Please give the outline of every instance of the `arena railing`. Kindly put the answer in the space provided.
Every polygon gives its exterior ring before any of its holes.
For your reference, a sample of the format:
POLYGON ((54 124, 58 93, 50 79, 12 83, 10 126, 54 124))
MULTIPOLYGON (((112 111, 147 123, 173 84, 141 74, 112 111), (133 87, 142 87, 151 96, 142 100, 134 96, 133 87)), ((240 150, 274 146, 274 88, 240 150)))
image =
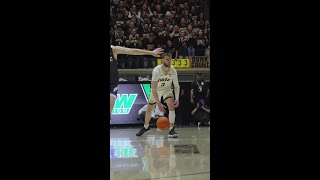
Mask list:
MULTIPOLYGON (((180 83, 181 82, 191 82, 195 79, 195 75, 197 72, 201 72, 203 77, 206 81, 210 81, 210 57, 202 56, 193 56, 195 57, 191 57, 188 59, 182 59, 172 60, 172 64, 176 69, 178 73, 180 83)), ((139 77, 144 78, 151 79, 152 72, 153 68, 142 68, 140 69, 119 69, 119 73, 120 77, 128 81, 137 81, 139 77)), ((161 62, 158 58, 158 64, 162 63, 161 62)))

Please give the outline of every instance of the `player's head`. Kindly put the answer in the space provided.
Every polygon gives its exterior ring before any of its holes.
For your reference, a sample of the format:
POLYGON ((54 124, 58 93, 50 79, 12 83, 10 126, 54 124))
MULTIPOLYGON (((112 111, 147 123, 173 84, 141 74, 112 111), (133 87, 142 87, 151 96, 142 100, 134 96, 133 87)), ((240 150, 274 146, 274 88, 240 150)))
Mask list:
POLYGON ((161 55, 162 63, 165 67, 171 67, 171 61, 172 55, 169 53, 164 53, 161 55))
POLYGON ((201 80, 202 78, 202 73, 201 72, 197 72, 196 75, 196 80, 201 80))

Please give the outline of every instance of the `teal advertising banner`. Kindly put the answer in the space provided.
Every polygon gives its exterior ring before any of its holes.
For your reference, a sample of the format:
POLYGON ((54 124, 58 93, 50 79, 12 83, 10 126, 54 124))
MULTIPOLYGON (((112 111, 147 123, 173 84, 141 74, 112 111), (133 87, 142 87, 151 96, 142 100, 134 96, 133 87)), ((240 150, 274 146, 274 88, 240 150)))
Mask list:
POLYGON ((141 124, 141 122, 137 121, 138 113, 138 112, 143 106, 147 104, 149 96, 150 96, 150 90, 151 86, 150 83, 145 83, 141 84, 119 84, 119 88, 116 101, 112 112, 110 124, 141 124))

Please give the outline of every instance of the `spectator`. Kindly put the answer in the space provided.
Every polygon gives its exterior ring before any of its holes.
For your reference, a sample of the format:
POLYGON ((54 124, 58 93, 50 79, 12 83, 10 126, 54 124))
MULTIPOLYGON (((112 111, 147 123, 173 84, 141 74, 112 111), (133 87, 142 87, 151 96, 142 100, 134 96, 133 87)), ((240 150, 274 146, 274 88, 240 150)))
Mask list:
POLYGON ((158 47, 163 47, 161 46, 166 45, 167 37, 167 28, 165 28, 164 20, 163 19, 159 19, 158 24, 158 25, 155 29, 154 31, 156 35, 156 40, 158 47))
POLYGON ((158 24, 158 18, 154 16, 152 16, 151 25, 151 30, 154 31, 158 24))
POLYGON ((158 4, 154 7, 156 7, 155 10, 156 11, 158 15, 163 16, 164 12, 161 8, 161 6, 162 5, 158 4))
MULTIPOLYGON (((126 39, 126 35, 125 37, 124 32, 122 27, 119 23, 119 25, 117 25, 115 30, 113 34, 112 35, 112 45, 119 46, 125 46, 126 39)), ((118 68, 125 68, 125 55, 120 54, 117 56, 118 62, 118 68)))
POLYGON ((144 26, 143 24, 142 32, 140 34, 140 39, 143 43, 144 41, 144 40, 148 38, 149 34, 152 33, 152 32, 150 28, 150 24, 149 23, 145 21, 144 26))
POLYGON ((197 19, 198 17, 198 13, 195 7, 196 6, 191 6, 190 14, 191 14, 192 19, 197 19))
MULTIPOLYGON (((140 42, 139 34, 137 34, 136 29, 132 29, 131 34, 129 36, 127 41, 126 42, 127 47, 132 48, 141 48, 142 44, 141 40, 140 42)), ((127 68, 132 68, 130 69, 138 68, 139 66, 139 59, 142 57, 138 56, 128 55, 127 58, 127 68)))
POLYGON ((187 23, 185 18, 183 17, 182 16, 180 23, 179 28, 180 26, 180 30, 186 30, 187 27, 187 23))
POLYGON ((209 31, 210 29, 210 22, 207 18, 204 23, 204 28, 208 29, 209 31))
POLYGON ((189 24, 187 28, 187 35, 189 39, 188 49, 189 57, 191 56, 195 56, 195 39, 196 37, 195 32, 193 28, 192 24, 189 24))
POLYGON ((203 34, 205 41, 205 42, 207 45, 206 49, 205 50, 205 56, 210 56, 210 44, 209 35, 210 35, 208 30, 206 27, 203 32, 205 32, 203 34))
POLYGON ((181 30, 180 33, 179 43, 178 48, 179 46, 179 52, 178 50, 179 58, 181 59, 185 59, 189 58, 188 55, 189 57, 188 48, 189 39, 186 35, 186 32, 183 30, 181 30))
POLYGON ((198 34, 196 38, 195 51, 195 55, 198 56, 204 56, 205 54, 205 50, 207 47, 208 40, 205 38, 204 38, 202 29, 199 29, 198 34))
POLYGON ((169 12, 170 11, 167 11, 165 21, 165 23, 167 27, 168 32, 172 30, 175 24, 174 18, 174 14, 169 12))
MULTIPOLYGON (((137 16, 132 16, 131 21, 135 22, 134 23, 134 25, 137 29, 138 31, 138 29, 141 30, 142 29, 141 25, 141 21, 140 18, 135 17, 137 16)), ((129 20, 128 22, 130 22, 129 20)))
POLYGON ((121 12, 126 11, 126 7, 124 6, 126 6, 124 1, 122 0, 120 0, 116 9, 117 12, 121 12))
POLYGON ((203 79, 202 77, 202 73, 201 72, 197 72, 196 74, 196 78, 191 85, 192 87, 190 91, 190 100, 191 104, 194 104, 194 102, 198 102, 201 99, 207 99, 209 95, 210 90, 207 84, 203 79))
POLYGON ((147 17, 151 17, 153 14, 149 6, 145 3, 142 5, 142 8, 138 13, 140 12, 140 14, 145 13, 149 16, 147 17))
POLYGON ((180 25, 180 20, 181 20, 178 10, 175 14, 174 21, 176 22, 174 23, 180 26, 179 23, 180 25))
POLYGON ((131 34, 132 30, 137 30, 136 25, 135 27, 135 22, 133 21, 129 21, 128 25, 128 29, 125 34, 127 37, 131 34))
POLYGON ((175 3, 174 5, 173 1, 169 3, 169 5, 168 9, 171 13, 175 12, 175 3))
POLYGON ((165 53, 171 53, 172 55, 172 59, 174 59, 178 58, 178 49, 175 48, 175 46, 173 46, 173 44, 171 40, 168 40, 167 43, 167 45, 165 49, 164 50, 165 53))
POLYGON ((141 14, 141 12, 138 12, 137 9, 136 5, 132 5, 132 6, 129 12, 128 17, 131 18, 133 17, 131 16, 135 16, 139 18, 140 18, 141 14))
POLYGON ((142 18, 144 22, 148 21, 150 25, 150 22, 148 14, 146 12, 142 12, 141 16, 141 20, 142 18))
POLYGON ((126 20, 122 11, 117 11, 116 18, 115 19, 115 23, 117 24, 121 24, 119 25, 125 26, 125 22, 126 20))
POLYGON ((207 123, 210 127, 210 108, 206 106, 205 101, 202 99, 200 99, 197 104, 197 105, 193 110, 191 113, 192 116, 195 122, 197 122, 198 128, 199 130, 200 128, 201 123, 206 125, 207 123))
POLYGON ((198 23, 198 27, 202 29, 206 28, 205 27, 204 22, 203 20, 199 20, 198 23))
POLYGON ((187 10, 186 9, 182 15, 183 19, 184 17, 187 25, 188 24, 192 22, 192 18, 190 13, 189 15, 189 11, 187 10))
MULTIPOLYGON (((149 40, 148 35, 153 32, 155 39, 151 40, 151 44, 154 41, 157 47, 161 47, 168 51, 172 52, 174 58, 196 56, 209 56, 210 46, 210 23, 203 8, 203 0, 127 0, 114 0, 110 2, 110 44, 134 47, 140 47, 149 40), (178 49, 178 56, 175 54, 178 49), (132 34, 138 34, 133 36, 132 34), (165 46, 171 46, 168 48, 165 46)), ((138 63, 133 56, 125 58, 118 56, 119 68, 136 68, 138 63), (121 59, 123 59, 128 62, 121 62, 121 59)), ((154 62, 145 64, 142 60, 139 67, 152 67, 154 62)))
POLYGON ((197 19, 193 19, 193 23, 192 21, 193 27, 194 29, 198 30, 198 28, 199 28, 197 19))
MULTIPOLYGON (((143 49, 150 50, 154 50, 156 48, 156 44, 155 37, 153 33, 150 33, 147 39, 144 40, 143 45, 143 49)), ((155 58, 152 56, 144 56, 143 59, 144 59, 143 62, 143 66, 141 67, 146 68, 152 68, 156 66, 156 58, 155 58)))
POLYGON ((179 26, 175 25, 172 31, 173 32, 169 32, 169 38, 172 42, 174 46, 178 46, 180 34, 179 31, 179 26))

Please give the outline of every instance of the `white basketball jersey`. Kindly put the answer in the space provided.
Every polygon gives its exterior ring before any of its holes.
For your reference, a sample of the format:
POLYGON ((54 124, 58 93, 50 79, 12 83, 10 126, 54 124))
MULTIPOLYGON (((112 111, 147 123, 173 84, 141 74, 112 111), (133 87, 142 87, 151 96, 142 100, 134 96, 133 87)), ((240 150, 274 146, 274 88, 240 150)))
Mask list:
POLYGON ((172 86, 173 81, 173 77, 178 75, 174 67, 171 64, 171 67, 168 73, 166 74, 163 72, 161 68, 163 66, 162 64, 157 66, 153 69, 152 81, 158 81, 157 90, 159 91, 168 90, 172 90, 173 88, 173 84, 172 86))

